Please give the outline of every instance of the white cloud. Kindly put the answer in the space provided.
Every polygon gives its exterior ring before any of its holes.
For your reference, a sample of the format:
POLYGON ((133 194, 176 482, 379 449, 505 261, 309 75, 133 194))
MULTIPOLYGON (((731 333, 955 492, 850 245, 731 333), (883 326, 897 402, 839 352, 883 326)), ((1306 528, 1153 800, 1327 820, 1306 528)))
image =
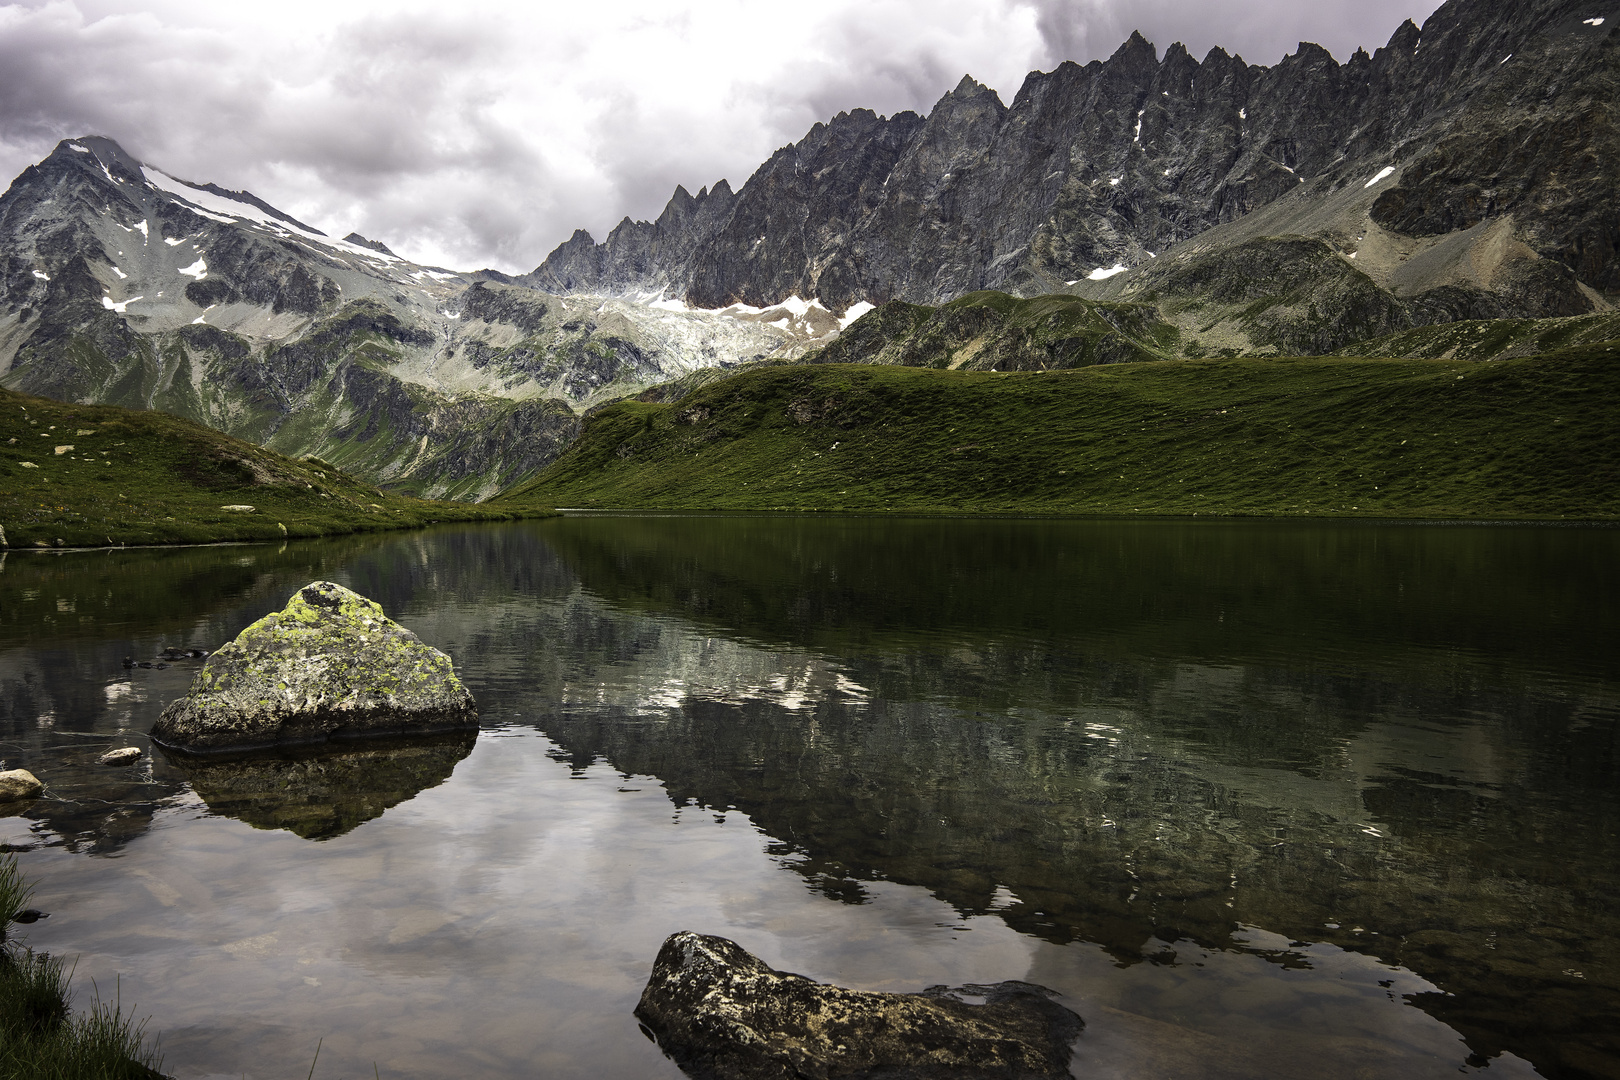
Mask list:
POLYGON ((1179 37, 1196 51, 1218 41, 1254 62, 1271 62, 1289 48, 1278 34, 1318 39, 1342 57, 1354 42, 1381 43, 1406 14, 1421 19, 1435 4, 1422 0, 1410 12, 1390 0, 1314 4, 1219 0, 1198 6, 1166 0, 838 0, 817 5, 604 0, 591 4, 493 4, 451 11, 441 4, 293 0, 272 5, 162 2, 132 6, 107 0, 53 0, 0 4, 0 172, 13 176, 67 135, 108 134, 137 156, 179 176, 253 191, 284 210, 339 237, 354 228, 415 259, 465 268, 529 269, 577 226, 603 237, 621 216, 656 216, 677 182, 694 191, 723 177, 737 188, 769 153, 842 109, 923 110, 968 72, 1011 101, 1027 70, 1109 54, 1135 25, 1162 48, 1179 37))

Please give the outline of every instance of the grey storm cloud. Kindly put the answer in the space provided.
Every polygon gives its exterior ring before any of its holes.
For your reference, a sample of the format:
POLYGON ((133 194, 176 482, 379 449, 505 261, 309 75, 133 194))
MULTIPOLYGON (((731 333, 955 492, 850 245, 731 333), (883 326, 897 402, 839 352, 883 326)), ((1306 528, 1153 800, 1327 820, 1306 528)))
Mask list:
POLYGON ((1363 0, 1359 3, 1213 0, 1201 3, 1167 0, 1019 0, 1036 13, 1036 24, 1045 47, 1044 66, 1049 67, 1068 59, 1083 61, 1107 56, 1136 29, 1162 50, 1180 40, 1196 58, 1218 45, 1252 63, 1271 65, 1305 41, 1323 46, 1343 62, 1359 46, 1371 52, 1385 43, 1402 21, 1409 18, 1420 24, 1440 3, 1402 0, 1363 0))
POLYGON ((0 8, 0 170, 11 176, 49 152, 57 139, 90 133, 110 135, 138 157, 182 177, 249 190, 328 232, 361 231, 418 260, 463 268, 529 269, 578 226, 601 238, 622 216, 655 217, 677 182, 695 191, 724 177, 737 187, 770 153, 843 109, 925 112, 967 73, 1011 100, 1027 71, 1106 57, 1136 28, 1162 49, 1179 39, 1197 55, 1218 44, 1254 63, 1272 63, 1307 39, 1344 58, 1358 45, 1376 49, 1406 17, 1421 22, 1438 0, 1204 0, 835 0, 812 8, 723 0, 673 5, 637 0, 603 0, 593 5, 486 5, 475 20, 433 4, 354 0, 289 0, 273 7, 161 0, 139 6, 95 0, 27 0, 0 8))

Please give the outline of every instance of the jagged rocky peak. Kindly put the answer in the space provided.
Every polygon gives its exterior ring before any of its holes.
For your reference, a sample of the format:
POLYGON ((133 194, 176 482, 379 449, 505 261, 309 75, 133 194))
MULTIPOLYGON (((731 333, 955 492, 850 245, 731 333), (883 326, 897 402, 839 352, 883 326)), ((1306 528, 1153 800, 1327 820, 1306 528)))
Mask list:
POLYGON ((89 168, 92 161, 112 173, 115 178, 138 183, 145 183, 142 164, 131 156, 113 139, 103 136, 92 135, 60 142, 47 161, 61 160, 89 168), (83 157, 87 152, 90 158, 83 157))
POLYGON ((394 252, 381 242, 368 239, 357 232, 352 232, 344 237, 345 242, 351 243, 390 256, 395 256, 394 252))
MULTIPOLYGON (((65 140, 43 162, 23 172, 0 200, 0 240, 12 261, 28 260, 34 280, 47 281, 61 270, 85 284, 72 270, 81 259, 95 280, 93 295, 107 311, 149 330, 167 330, 202 321, 237 329, 284 333, 348 296, 397 294, 392 265, 402 262, 387 249, 334 240, 249 192, 187 181, 140 161, 104 135, 65 140)), ((18 315, 41 308, 30 282, 7 275, 4 311, 18 315)), ((0 335, 0 365, 12 359, 25 337, 13 330, 0 335)), ((31 334, 36 350, 46 339, 31 334)))
POLYGON ((776 151, 718 211, 682 215, 677 237, 669 226, 682 191, 658 224, 626 223, 600 246, 577 234, 534 272, 547 288, 624 292, 656 290, 701 308, 815 297, 836 312, 856 302, 940 302, 979 288, 1042 292, 1145 266, 1176 245, 1287 199, 1290 231, 1321 237, 1347 258, 1371 225, 1409 233, 1513 214, 1515 235, 1538 255, 1560 261, 1598 291, 1618 291, 1616 245, 1602 224, 1609 171, 1594 164, 1579 167, 1582 182, 1553 181, 1576 161, 1598 162, 1614 140, 1608 115, 1580 104, 1613 97, 1615 56, 1576 0, 1449 0, 1420 27, 1407 20, 1372 54, 1360 48, 1343 63, 1308 41, 1273 66, 1251 65, 1217 46, 1199 62, 1178 42, 1159 56, 1153 43, 1135 32, 1107 59, 1031 73, 1007 107, 992 90, 967 76, 923 118, 852 110, 813 127, 801 141, 776 151), (1356 199, 1325 204, 1355 182, 1370 201, 1396 188, 1371 221, 1356 199))

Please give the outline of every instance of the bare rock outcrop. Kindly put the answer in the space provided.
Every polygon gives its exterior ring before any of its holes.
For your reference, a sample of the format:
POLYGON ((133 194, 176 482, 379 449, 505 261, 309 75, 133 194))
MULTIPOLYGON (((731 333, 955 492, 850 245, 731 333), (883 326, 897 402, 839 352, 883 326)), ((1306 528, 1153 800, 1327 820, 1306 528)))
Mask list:
POLYGON ((43 792, 44 786, 32 773, 24 769, 16 769, 0 772, 0 801, 8 802, 35 798, 43 792))
POLYGON ((932 987, 915 994, 874 993, 840 988, 775 970, 729 939, 683 931, 667 938, 635 1012, 667 1055, 690 1076, 704 1080, 783 1080, 882 1077, 886 1080, 1042 1080, 1068 1077, 1071 1045, 1083 1026, 1081 1018, 1052 999, 1051 990, 1015 980, 986 986, 932 987))

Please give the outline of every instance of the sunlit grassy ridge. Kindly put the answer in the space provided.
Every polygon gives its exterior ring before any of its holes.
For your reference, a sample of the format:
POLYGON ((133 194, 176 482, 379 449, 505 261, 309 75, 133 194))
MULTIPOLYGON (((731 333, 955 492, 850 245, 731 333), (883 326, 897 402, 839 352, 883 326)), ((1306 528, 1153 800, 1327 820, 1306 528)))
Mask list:
POLYGON ((552 467, 494 501, 499 505, 623 508, 1009 513, 1332 515, 1600 519, 1620 517, 1620 344, 1599 344, 1541 356, 1491 362, 1338 358, 1205 360, 1109 365, 1068 371, 1012 374, 851 365, 763 368, 702 387, 673 404, 620 403, 595 414, 580 440, 552 467))
POLYGON ((278 539, 419 526, 439 521, 508 519, 513 510, 419 500, 385 493, 315 459, 294 460, 166 413, 64 403, 0 390, 0 526, 10 547, 174 543, 278 539))

